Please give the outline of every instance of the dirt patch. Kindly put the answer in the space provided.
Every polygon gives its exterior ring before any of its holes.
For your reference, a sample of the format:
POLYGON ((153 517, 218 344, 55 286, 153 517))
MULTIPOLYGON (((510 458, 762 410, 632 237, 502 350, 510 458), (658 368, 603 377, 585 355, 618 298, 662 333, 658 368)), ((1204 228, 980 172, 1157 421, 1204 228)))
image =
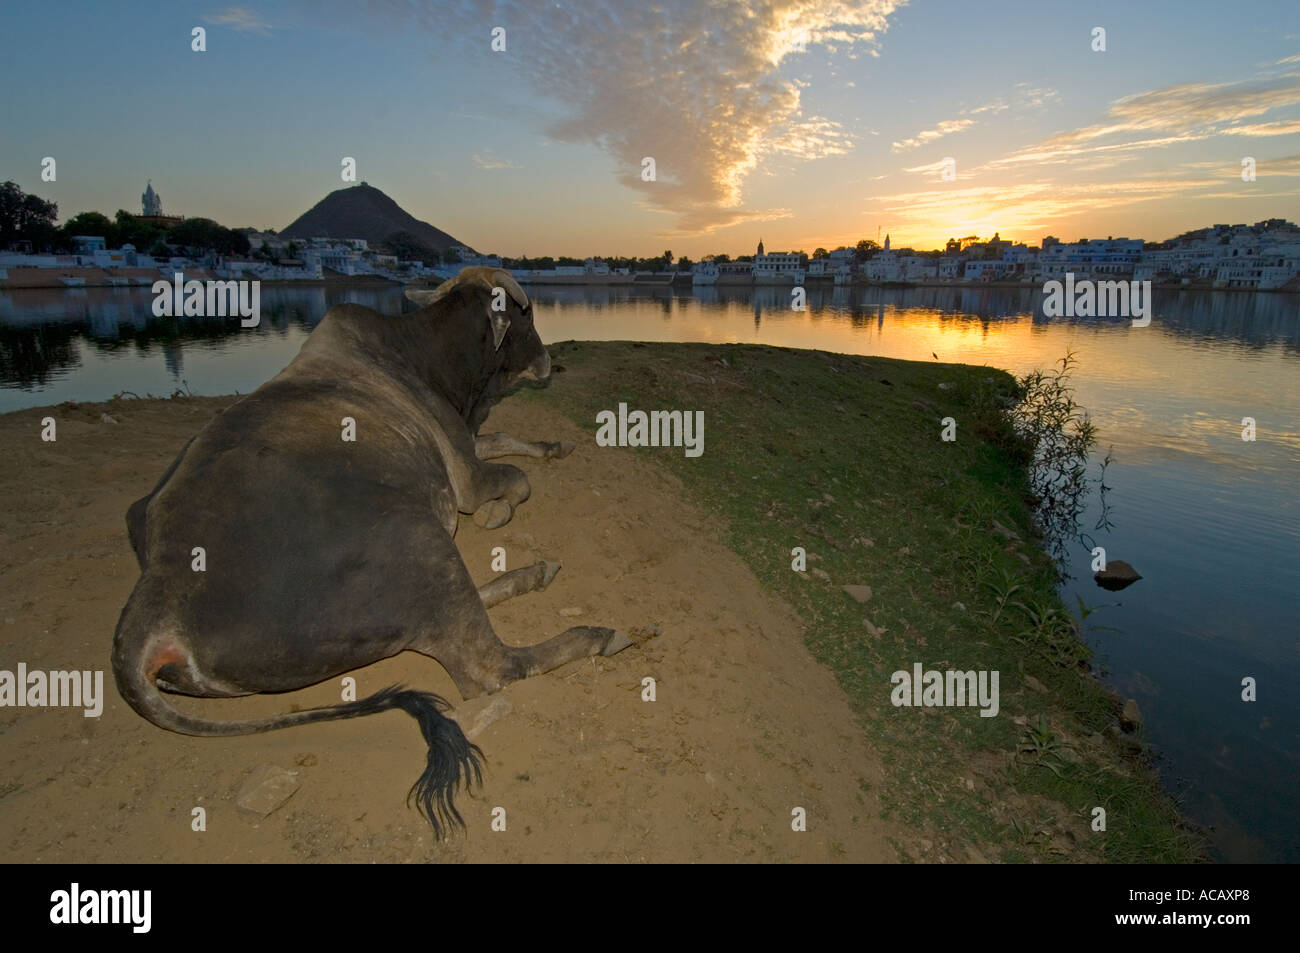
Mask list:
MULTIPOLYGON (((533 495, 504 529, 484 532, 462 517, 457 543, 477 583, 491 578, 492 548, 503 545, 511 570, 545 557, 565 564, 552 586, 490 610, 498 635, 510 644, 532 644, 577 623, 635 631, 657 623, 661 634, 610 659, 591 659, 509 686, 502 694, 513 706, 477 736, 488 762, 481 794, 457 799, 469 832, 439 845, 404 797, 424 763, 425 747, 413 719, 399 712, 240 738, 194 739, 159 730, 133 713, 117 695, 108 666, 113 627, 138 574, 123 525, 127 505, 149 491, 184 442, 231 399, 185 398, 37 409, 0 416, 0 638, 0 668, 104 670, 103 717, 85 718, 80 709, 0 708, 0 843, 8 859, 21 862, 428 861, 893 861, 896 830, 878 817, 882 767, 831 673, 812 660, 793 609, 768 597, 750 570, 722 543, 723 529, 683 497, 682 485, 634 451, 595 447, 592 433, 539 406, 504 403, 484 427, 529 439, 572 439, 579 448, 564 461, 511 460, 529 473, 533 495), (235 797, 243 781, 264 763, 296 771, 301 785, 284 806, 260 821, 236 809, 235 797), (45 415, 59 422, 56 443, 39 439, 45 415), (807 810, 807 832, 790 830, 795 807, 807 810), (195 807, 206 809, 206 832, 191 830, 195 807), (657 701, 642 701, 645 677, 655 678, 657 701), (506 831, 492 831, 492 812, 505 808, 506 831)), ((454 715, 469 727, 492 698, 463 704, 450 678, 433 660, 406 653, 355 672, 358 696, 395 682, 438 692, 456 705, 454 715)), ((334 681, 285 695, 185 704, 211 718, 233 719, 337 702, 341 687, 334 681)))

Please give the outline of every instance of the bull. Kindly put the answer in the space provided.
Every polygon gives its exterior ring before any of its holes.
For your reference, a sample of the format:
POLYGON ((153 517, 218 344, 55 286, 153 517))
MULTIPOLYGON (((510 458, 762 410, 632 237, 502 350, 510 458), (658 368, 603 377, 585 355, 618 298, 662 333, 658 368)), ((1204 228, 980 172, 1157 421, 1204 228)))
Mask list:
POLYGON ((511 453, 557 459, 573 449, 569 443, 526 443, 504 434, 477 434, 493 405, 520 385, 548 380, 551 362, 534 326, 531 301, 506 271, 470 267, 434 290, 408 292, 418 309, 393 318, 351 303, 332 307, 282 373, 220 413, 185 446, 151 492, 128 508, 127 527, 141 574, 116 627, 111 664, 121 696, 138 714, 159 727, 195 737, 243 735, 400 709, 417 719, 428 746, 426 767, 409 793, 438 836, 463 821, 452 800, 459 786, 481 782, 481 751, 445 713, 450 703, 433 693, 393 686, 356 701, 250 720, 210 720, 178 710, 164 693, 214 698, 293 691, 408 650, 432 657, 447 669, 464 699, 472 698, 584 656, 613 655, 633 642, 611 628, 578 625, 533 646, 508 647, 495 634, 486 609, 511 597, 547 588, 561 566, 544 561, 503 574, 476 589, 453 541, 460 513, 488 528, 501 527, 530 494, 523 471, 491 460, 511 453), (204 571, 196 571, 194 548, 204 549, 204 571), (355 440, 342 438, 349 417, 355 440))

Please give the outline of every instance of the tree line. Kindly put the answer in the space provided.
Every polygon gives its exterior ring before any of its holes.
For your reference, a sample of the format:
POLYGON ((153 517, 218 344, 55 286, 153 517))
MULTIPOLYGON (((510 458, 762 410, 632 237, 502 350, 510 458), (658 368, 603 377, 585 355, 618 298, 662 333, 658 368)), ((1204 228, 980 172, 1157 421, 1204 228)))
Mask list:
POLYGON ((70 218, 61 226, 56 226, 58 205, 25 192, 14 182, 8 181, 0 185, 0 248, 13 248, 28 242, 33 252, 67 253, 75 250, 74 236, 95 236, 104 238, 106 247, 115 248, 129 243, 141 252, 163 257, 174 254, 197 255, 211 251, 228 255, 246 255, 251 248, 245 230, 227 228, 208 218, 188 218, 173 226, 163 226, 143 221, 124 210, 118 210, 113 219, 97 211, 82 212, 70 218))

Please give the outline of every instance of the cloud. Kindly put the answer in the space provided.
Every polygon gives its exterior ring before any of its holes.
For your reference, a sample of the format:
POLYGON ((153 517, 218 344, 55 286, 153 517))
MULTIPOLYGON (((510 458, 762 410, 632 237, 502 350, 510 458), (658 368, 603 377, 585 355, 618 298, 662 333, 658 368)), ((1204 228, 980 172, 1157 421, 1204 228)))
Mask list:
POLYGON ((477 153, 473 154, 472 159, 478 167, 486 170, 517 169, 523 168, 520 164, 512 160, 504 159, 493 154, 490 149, 481 154, 477 153))
POLYGON ((941 173, 948 164, 947 157, 934 162, 916 166, 903 168, 902 171, 909 173, 918 173, 922 174, 935 173, 941 173))
POLYGON ((245 7, 237 6, 231 6, 215 12, 202 15, 202 19, 207 23, 214 25, 227 27, 240 32, 257 33, 263 35, 269 35, 272 28, 259 14, 245 7))
MULTIPOLYGON (((1025 82, 1017 83, 1010 103, 1006 98, 999 98, 983 105, 960 111, 959 116, 964 117, 997 115, 1010 109, 1022 110, 1040 107, 1059 100, 1059 94, 1055 89, 1031 87, 1025 82)), ((940 121, 935 127, 918 132, 915 136, 892 143, 890 150, 897 153, 918 147, 948 135, 962 131, 976 124, 977 120, 965 118, 940 121)))
POLYGON ((768 148, 773 152, 806 160, 811 160, 850 153, 856 138, 843 124, 820 116, 812 116, 808 120, 792 122, 782 131, 770 137, 768 148))
POLYGON ((744 182, 766 156, 808 160, 846 153, 855 141, 837 122, 804 114, 799 83, 781 74, 780 67, 787 56, 797 56, 793 42, 804 38, 807 49, 854 56, 875 46, 900 0, 660 0, 654 4, 596 0, 579 4, 500 0, 487 20, 481 4, 401 0, 376 0, 366 9, 383 14, 407 30, 420 27, 437 40, 473 44, 476 56, 488 47, 486 22, 506 26, 507 52, 494 54, 503 68, 522 75, 530 91, 562 105, 565 115, 545 127, 544 133, 558 142, 594 145, 612 157, 617 180, 639 194, 644 207, 672 215, 677 233, 698 234, 743 221, 785 216, 785 209, 744 209, 744 182), (642 158, 655 158, 657 182, 641 180, 642 158))
POLYGON ((1287 120, 1241 125, 1245 120, 1256 118, 1274 110, 1300 105, 1300 71, 1261 79, 1221 83, 1186 83, 1135 94, 1111 102, 1104 121, 1054 136, 988 164, 993 167, 1024 162, 1045 163, 1073 163, 1087 160, 1090 155, 1116 151, 1139 151, 1206 139, 1219 135, 1272 136, 1296 133, 1297 121, 1287 120), (1101 140, 1136 135, 1145 137, 1134 140, 1093 145, 1101 140))
POLYGON ((914 137, 892 143, 890 151, 899 152, 920 146, 953 133, 958 132, 976 124, 974 119, 961 119, 959 120, 947 120, 939 122, 935 127, 918 132, 914 137))

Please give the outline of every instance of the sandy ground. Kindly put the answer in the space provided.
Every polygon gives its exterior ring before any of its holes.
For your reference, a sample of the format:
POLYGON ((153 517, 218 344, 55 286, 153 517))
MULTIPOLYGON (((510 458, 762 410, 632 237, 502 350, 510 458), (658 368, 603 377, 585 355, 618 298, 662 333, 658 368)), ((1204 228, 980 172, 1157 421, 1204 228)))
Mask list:
MULTIPOLYGON (((0 418, 0 669, 92 669, 105 673, 103 717, 68 708, 0 708, 0 855, 11 861, 116 862, 893 861, 899 832, 880 819, 875 793, 884 781, 881 766, 831 674, 810 658, 794 611, 766 596, 755 577, 727 547, 714 521, 682 498, 680 485, 633 450, 595 447, 593 436, 547 410, 504 403, 484 427, 529 439, 572 439, 579 448, 562 462, 513 459, 531 478, 532 497, 503 529, 483 532, 464 516, 456 542, 477 582, 491 578, 491 548, 504 545, 510 569, 547 557, 565 566, 548 591, 521 596, 490 611, 500 637, 516 645, 537 642, 574 624, 606 625, 628 632, 657 622, 662 634, 611 658, 580 661, 503 690, 513 709, 477 735, 488 764, 480 794, 457 798, 469 831, 440 844, 404 797, 425 762, 425 747, 414 719, 400 712, 237 738, 193 739, 156 728, 132 712, 117 694, 108 665, 113 626, 138 574, 123 525, 127 505, 148 491, 186 440, 232 398, 190 399, 25 410, 0 418), (236 809, 241 782, 266 763, 297 772, 301 787, 280 809, 260 820, 236 809), (40 441, 40 418, 53 414, 59 424, 56 443, 40 441), (794 807, 807 809, 807 832, 791 831, 794 807), (656 678, 657 701, 642 701, 642 678, 656 678), (206 810, 206 832, 190 829, 195 806, 206 810), (492 810, 505 808, 506 831, 492 831, 492 810)), ((454 715, 468 728, 493 697, 463 703, 447 673, 433 660, 405 653, 353 673, 360 695, 395 682, 438 692, 456 705, 454 715)), ((180 700, 177 705, 228 719, 338 702, 339 683, 330 681, 296 693, 231 700, 180 700)))

